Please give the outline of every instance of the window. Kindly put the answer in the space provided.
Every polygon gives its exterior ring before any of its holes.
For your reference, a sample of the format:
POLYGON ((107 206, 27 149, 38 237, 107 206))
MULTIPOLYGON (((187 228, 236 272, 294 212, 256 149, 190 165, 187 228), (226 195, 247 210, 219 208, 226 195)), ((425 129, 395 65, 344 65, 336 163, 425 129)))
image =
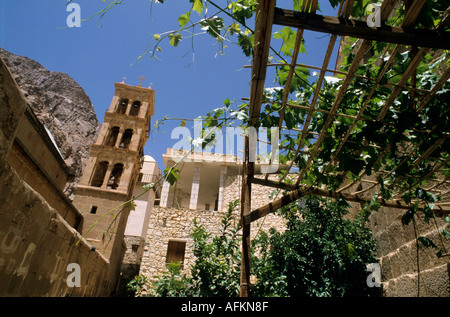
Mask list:
POLYGON ((139 245, 135 244, 132 244, 131 250, 133 251, 131 252, 137 252, 139 249, 139 245))
POLYGON ((121 114, 125 114, 126 112, 129 100, 124 98, 120 100, 117 110, 117 113, 121 114))
POLYGON ((166 259, 166 265, 173 263, 180 262, 181 264, 181 268, 183 268, 185 253, 186 242, 185 241, 177 240, 169 240, 166 259))
POLYGON ((98 207, 96 206, 92 206, 90 212, 92 214, 96 214, 97 210, 98 207))
POLYGON ((123 134, 121 142, 119 146, 121 148, 128 149, 131 142, 131 139, 133 134, 133 130, 132 129, 128 129, 126 130, 125 130, 124 134, 123 134))
POLYGON ((132 116, 138 116, 141 104, 141 102, 139 101, 134 101, 131 108, 129 115, 132 116))
POLYGON ((103 162, 98 163, 95 169, 90 185, 96 187, 101 187, 104 181, 105 175, 108 168, 109 163, 107 161, 103 161, 103 162))
POLYGON ((115 164, 111 173, 110 177, 108 181, 107 187, 115 190, 119 185, 123 170, 124 165, 120 163, 116 164, 115 164))
POLYGON ((116 143, 120 128, 116 126, 116 127, 111 128, 111 129, 108 135, 105 139, 104 145, 114 147, 116 143))

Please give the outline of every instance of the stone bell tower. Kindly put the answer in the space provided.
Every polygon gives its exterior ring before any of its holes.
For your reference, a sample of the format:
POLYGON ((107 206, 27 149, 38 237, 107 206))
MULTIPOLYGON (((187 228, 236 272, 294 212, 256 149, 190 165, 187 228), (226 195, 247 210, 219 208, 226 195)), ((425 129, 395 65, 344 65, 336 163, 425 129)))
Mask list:
POLYGON ((97 140, 92 146, 89 159, 86 165, 82 178, 77 186, 73 203, 84 216, 83 230, 82 234, 98 251, 115 263, 120 262, 123 251, 123 239, 127 218, 130 210, 129 206, 122 205, 131 198, 140 171, 144 145, 148 137, 151 116, 154 114, 154 89, 141 87, 143 85, 133 86, 123 83, 115 83, 115 93, 109 108, 105 113, 104 119, 97 140))

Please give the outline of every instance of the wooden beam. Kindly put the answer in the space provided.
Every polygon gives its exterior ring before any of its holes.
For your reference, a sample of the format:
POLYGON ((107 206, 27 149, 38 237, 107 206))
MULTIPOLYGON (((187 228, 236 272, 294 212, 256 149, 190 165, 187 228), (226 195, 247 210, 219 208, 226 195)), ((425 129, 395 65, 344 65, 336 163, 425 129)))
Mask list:
POLYGON ((256 14, 255 27, 255 37, 254 42, 250 94, 249 115, 249 123, 251 126, 255 126, 259 120, 261 104, 262 102, 267 68, 267 64, 270 50, 270 42, 272 34, 273 19, 275 4, 275 0, 267 0, 265 1, 259 1, 259 8, 256 14))
POLYGON ((294 202, 302 197, 311 193, 311 188, 303 187, 296 190, 290 192, 285 195, 281 198, 270 203, 262 207, 258 208, 254 210, 250 213, 244 216, 243 220, 244 224, 249 224, 287 205, 290 203, 294 202))
POLYGON ((426 0, 416 0, 411 3, 407 4, 406 5, 406 9, 407 11, 401 24, 403 26, 409 26, 407 27, 414 25, 415 22, 421 11, 423 7, 426 2, 426 0))
POLYGON ((366 22, 352 19, 318 15, 316 14, 296 12, 291 10, 276 8, 273 23, 279 25, 301 28, 308 30, 339 35, 383 42, 432 48, 445 49, 450 49, 450 32, 446 32, 442 30, 413 29, 400 27, 392 27, 384 25, 376 28, 367 26, 366 22))
POLYGON ((249 180, 251 183, 265 186, 272 187, 285 190, 289 190, 290 191, 298 189, 299 188, 292 184, 288 184, 280 181, 275 181, 268 179, 264 179, 252 177, 249 180))
MULTIPOLYGON (((406 85, 400 85, 396 83, 391 82, 387 82, 382 85, 388 88, 396 87, 400 87, 404 89, 415 91, 423 94, 430 93, 430 90, 421 88, 413 87, 406 85)), ((322 69, 321 67, 304 64, 296 64, 295 67, 302 67, 322 71, 343 75, 347 76, 347 72, 340 71, 333 69, 322 69)), ((369 77, 356 74, 352 77, 367 80, 373 82, 377 85, 380 85, 376 78, 369 77)), ((274 67, 287 66, 287 63, 271 63, 266 66, 270 67, 274 67)), ((251 68, 251 65, 246 65, 242 68, 251 68)))
MULTIPOLYGON (((311 101, 309 107, 303 126, 303 131, 297 147, 294 154, 294 159, 298 155, 300 151, 303 146, 303 143, 306 137, 309 125, 313 116, 314 110, 319 97, 321 91, 322 83, 325 77, 325 71, 321 71, 314 90, 313 96, 311 101)), ((337 36, 333 34, 330 38, 323 62, 322 66, 322 70, 327 69, 333 51, 337 36)), ((286 173, 280 180, 284 179, 289 172, 293 165, 294 161, 293 159, 289 164, 287 168, 286 173)))
MULTIPOLYGON (((306 195, 315 195, 323 197, 327 197, 336 199, 341 198, 345 199, 347 201, 361 203, 368 203, 374 198, 370 196, 363 196, 347 193, 337 193, 334 191, 304 185, 300 187, 295 187, 295 185, 282 183, 270 180, 252 178, 250 182, 258 184, 283 189, 291 191, 281 198, 254 210, 243 218, 244 223, 251 223, 293 202, 306 195)), ((377 200, 381 206, 394 208, 398 208, 407 210, 412 207, 408 204, 404 203, 401 199, 394 199, 386 200, 380 197, 377 200)), ((450 209, 435 205, 433 210, 437 216, 440 216, 450 214, 450 209)), ((423 206, 419 204, 419 209, 423 209, 423 206)))

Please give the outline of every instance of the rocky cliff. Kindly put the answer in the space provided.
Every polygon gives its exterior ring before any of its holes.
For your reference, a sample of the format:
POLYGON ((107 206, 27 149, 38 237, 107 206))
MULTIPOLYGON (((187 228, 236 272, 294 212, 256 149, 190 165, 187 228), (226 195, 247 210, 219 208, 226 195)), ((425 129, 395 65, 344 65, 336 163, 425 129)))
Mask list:
POLYGON ((79 181, 90 152, 91 145, 95 142, 100 126, 92 104, 82 87, 66 74, 48 70, 37 62, 26 57, 16 55, 0 48, 0 55, 4 60, 22 91, 32 109, 40 120, 51 132, 58 146, 65 161, 75 176, 74 181, 68 184, 65 190, 66 195, 71 198, 75 184, 79 181))

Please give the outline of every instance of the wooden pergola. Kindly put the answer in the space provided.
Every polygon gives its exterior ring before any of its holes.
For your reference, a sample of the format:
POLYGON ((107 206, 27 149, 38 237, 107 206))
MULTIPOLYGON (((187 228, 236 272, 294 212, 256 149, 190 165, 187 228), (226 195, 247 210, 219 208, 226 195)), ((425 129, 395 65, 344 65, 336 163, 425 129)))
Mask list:
MULTIPOLYGON (((269 64, 269 58, 273 25, 296 27, 296 39, 291 60, 285 66, 290 67, 279 112, 279 129, 287 129, 283 123, 285 110, 291 107, 303 107, 308 112, 302 126, 294 131, 300 133, 298 146, 289 150, 296 155, 307 155, 306 166, 293 173, 293 159, 288 164, 287 173, 277 181, 270 180, 266 174, 263 178, 255 178, 255 163, 249 159, 250 152, 248 136, 245 143, 241 199, 241 215, 243 230, 241 278, 241 297, 249 297, 250 275, 250 233, 251 223, 306 195, 316 195, 335 198, 342 197, 348 201, 362 203, 371 201, 373 197, 367 194, 371 190, 376 190, 379 184, 365 176, 363 171, 356 180, 350 180, 344 172, 340 187, 336 190, 329 190, 321 186, 305 185, 302 181, 307 171, 314 163, 323 142, 328 136, 327 129, 338 116, 345 116, 352 119, 353 123, 345 137, 341 139, 337 152, 341 150, 357 123, 364 119, 367 102, 360 108, 358 115, 348 116, 339 111, 344 96, 350 83, 357 77, 355 73, 359 64, 374 41, 388 42, 391 52, 382 72, 377 78, 369 78, 374 84, 372 89, 364 92, 366 100, 370 100, 381 82, 382 77, 394 60, 394 55, 406 46, 414 48, 415 52, 408 67, 398 82, 390 86, 391 91, 389 97, 379 109, 377 121, 381 122, 399 95, 404 91, 421 94, 415 109, 419 114, 433 99, 450 77, 450 69, 442 62, 440 78, 430 90, 416 88, 412 85, 408 86, 409 79, 414 77, 419 64, 431 49, 450 49, 450 33, 443 30, 449 21, 450 7, 446 12, 439 25, 433 29, 413 29, 414 24, 427 0, 409 0, 409 6, 402 21, 395 27, 386 26, 383 22, 390 16, 398 2, 397 0, 384 0, 381 7, 381 27, 369 27, 366 22, 353 19, 350 15, 355 0, 342 0, 336 17, 323 16, 315 13, 318 5, 318 0, 305 0, 301 12, 275 8, 275 0, 260 0, 256 15, 255 26, 255 36, 249 102, 249 127, 257 127, 262 109, 267 69, 273 65, 269 64), (319 71, 316 87, 308 106, 289 104, 289 88, 295 75, 295 67, 301 65, 298 60, 300 47, 305 30, 320 32, 330 34, 328 48, 324 53, 323 65, 310 67, 319 71), (341 75, 341 83, 330 109, 325 111, 328 116, 321 131, 317 131, 317 138, 313 146, 305 150, 302 145, 310 130, 311 117, 325 110, 316 108, 326 71, 341 75), (359 45, 349 68, 345 73, 329 66, 334 46, 339 37, 347 36, 359 39, 359 45), (251 198, 253 184, 282 189, 288 191, 282 197, 260 208, 252 209, 251 198), (287 181, 285 175, 295 173, 295 182, 287 181), (351 191, 363 182, 366 188, 351 191)), ((434 205, 435 214, 442 215, 450 213, 448 179, 439 177, 428 184, 427 190, 442 199, 434 205)), ((431 158, 430 154, 450 136, 449 132, 436 141, 418 156, 414 158, 414 164, 420 164, 425 158, 433 161, 429 173, 418 182, 434 175, 448 162, 448 158, 431 158)), ((401 200, 401 190, 395 192, 395 184, 388 184, 394 187, 393 197, 387 200, 378 197, 378 201, 382 206, 409 209, 410 205, 401 200)), ((384 177, 395 172, 396 168, 389 170, 381 168, 377 175, 384 177)), ((381 151, 380 159, 390 151, 391 144, 381 151)), ((336 164, 337 153, 335 153, 328 165, 336 164)), ((361 147, 371 146, 370 142, 364 141, 361 147)), ((425 132, 431 136, 434 129, 425 132)), ((409 149, 411 153, 417 153, 413 149, 409 149)))

